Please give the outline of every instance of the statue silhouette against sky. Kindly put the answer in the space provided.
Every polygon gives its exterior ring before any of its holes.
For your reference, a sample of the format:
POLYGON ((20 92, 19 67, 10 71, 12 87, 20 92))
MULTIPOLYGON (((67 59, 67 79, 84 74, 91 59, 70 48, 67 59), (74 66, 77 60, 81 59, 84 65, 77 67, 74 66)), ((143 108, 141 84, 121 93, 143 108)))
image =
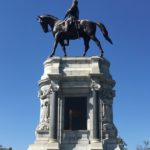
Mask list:
POLYGON ((49 32, 49 27, 50 27, 55 39, 53 49, 50 55, 50 57, 54 56, 58 44, 60 44, 64 52, 64 56, 67 56, 66 50, 66 46, 70 45, 69 44, 69 40, 75 40, 79 38, 83 38, 85 48, 84 51, 83 56, 85 56, 89 48, 89 41, 92 40, 95 42, 99 49, 101 53, 101 57, 103 57, 103 54, 104 52, 100 42, 97 38, 95 34, 96 32, 96 27, 98 27, 101 31, 104 37, 108 42, 112 44, 112 40, 111 40, 105 27, 101 22, 95 22, 87 20, 79 20, 79 15, 78 2, 77 0, 73 0, 72 6, 71 7, 67 12, 64 18, 66 20, 60 20, 56 17, 51 15, 38 16, 38 20, 40 23, 44 32, 46 33, 49 32), (66 43, 67 40, 67 45, 66 43))

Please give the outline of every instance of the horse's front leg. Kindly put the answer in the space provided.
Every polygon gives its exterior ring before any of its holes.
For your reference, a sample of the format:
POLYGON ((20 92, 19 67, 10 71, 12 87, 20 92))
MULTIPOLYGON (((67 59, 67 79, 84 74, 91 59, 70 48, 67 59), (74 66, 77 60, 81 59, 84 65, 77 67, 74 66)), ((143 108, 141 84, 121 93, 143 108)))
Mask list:
POLYGON ((64 53, 64 57, 66 57, 67 56, 66 49, 65 45, 63 41, 60 41, 60 44, 62 48, 64 53))
POLYGON ((55 36, 55 40, 52 53, 51 53, 50 57, 53 57, 55 53, 59 40, 59 33, 56 33, 55 36))
POLYGON ((55 53, 58 43, 58 40, 55 40, 53 50, 50 56, 48 57, 53 57, 55 53))

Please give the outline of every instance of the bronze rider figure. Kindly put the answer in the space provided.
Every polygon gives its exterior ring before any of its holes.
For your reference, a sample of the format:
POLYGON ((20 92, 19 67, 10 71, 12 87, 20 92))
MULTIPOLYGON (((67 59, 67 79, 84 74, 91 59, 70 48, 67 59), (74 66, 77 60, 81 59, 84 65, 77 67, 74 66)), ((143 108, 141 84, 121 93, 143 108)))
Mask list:
POLYGON ((64 19, 66 19, 68 16, 68 18, 65 22, 65 31, 68 31, 69 25, 72 25, 70 24, 74 23, 76 28, 77 28, 77 23, 76 22, 79 18, 79 13, 78 4, 78 0, 73 0, 71 8, 69 9, 65 15, 64 19))

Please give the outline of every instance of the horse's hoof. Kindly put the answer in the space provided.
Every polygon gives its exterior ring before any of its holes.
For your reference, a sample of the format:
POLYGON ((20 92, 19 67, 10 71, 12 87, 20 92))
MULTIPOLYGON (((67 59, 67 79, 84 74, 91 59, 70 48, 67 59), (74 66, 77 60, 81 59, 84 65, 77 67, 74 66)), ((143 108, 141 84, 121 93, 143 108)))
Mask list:
POLYGON ((53 57, 54 55, 55 54, 51 54, 50 56, 49 54, 49 57, 53 57))

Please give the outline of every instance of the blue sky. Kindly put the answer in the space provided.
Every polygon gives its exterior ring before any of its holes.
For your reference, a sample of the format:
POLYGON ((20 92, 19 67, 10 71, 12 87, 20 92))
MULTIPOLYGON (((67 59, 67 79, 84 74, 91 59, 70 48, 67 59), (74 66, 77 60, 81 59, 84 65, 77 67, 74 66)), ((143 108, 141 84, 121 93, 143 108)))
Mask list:
MULTIPOLYGON (((72 0, 25 0, 1 0, 0 9, 0 70, 0 144, 7 147, 12 146, 14 150, 26 150, 29 144, 33 143, 35 139, 34 132, 39 120, 39 101, 37 97, 38 85, 37 83, 43 72, 43 63, 49 54, 53 44, 54 39, 51 33, 44 34, 39 24, 36 20, 36 16, 44 14, 51 14, 63 19, 66 10, 70 7, 72 0)), ((105 56, 111 63, 111 73, 116 81, 117 82, 115 88, 116 92, 116 96, 114 99, 114 121, 120 135, 128 145, 128 150, 135 150, 136 146, 146 140, 150 140, 150 123, 149 119, 150 113, 150 58, 150 8, 149 10, 150 0, 127 0, 123 1, 117 0, 79 0, 80 16, 81 19, 89 19, 95 21, 100 21, 104 23, 108 30, 114 44, 113 46, 104 40, 99 30, 97 30, 97 35, 105 51, 105 56)), ((81 56, 83 52, 83 40, 78 40, 76 41, 72 41, 67 49, 68 56, 81 56)), ((91 47, 87 55, 90 56, 99 54, 98 49, 93 42, 90 42, 91 47)), ((62 56, 63 54, 61 48, 58 46, 56 54, 62 56)))

